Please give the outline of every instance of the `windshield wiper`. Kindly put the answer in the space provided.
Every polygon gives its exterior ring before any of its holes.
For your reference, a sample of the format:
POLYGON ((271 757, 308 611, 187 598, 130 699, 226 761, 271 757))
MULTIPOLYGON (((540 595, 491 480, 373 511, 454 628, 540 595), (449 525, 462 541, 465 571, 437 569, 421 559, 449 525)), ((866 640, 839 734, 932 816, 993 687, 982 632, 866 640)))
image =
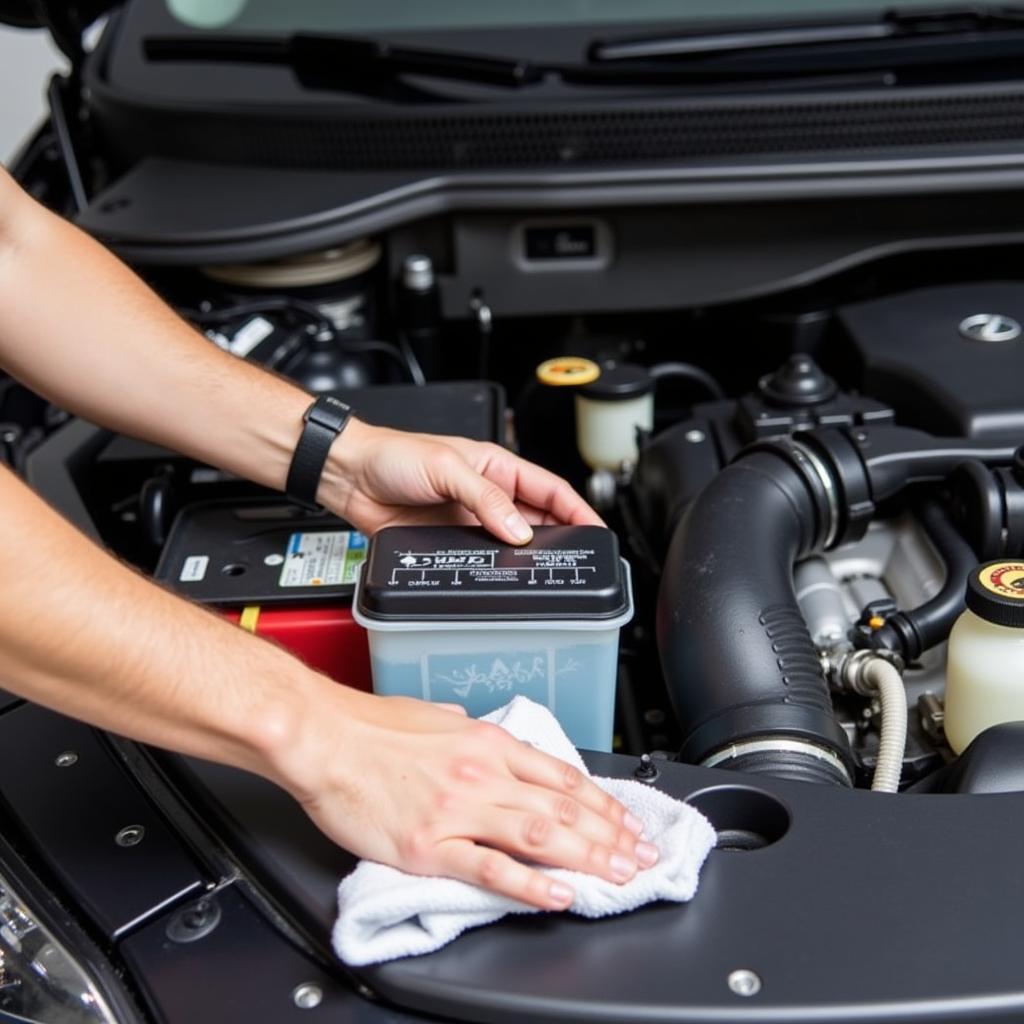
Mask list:
POLYGON ((895 72, 906 67, 929 74, 955 66, 970 66, 972 75, 984 75, 1024 58, 1024 6, 982 6, 915 12, 887 11, 876 20, 809 23, 602 40, 591 42, 585 63, 549 63, 399 45, 368 37, 298 33, 287 37, 226 35, 154 37, 144 40, 144 52, 149 60, 277 65, 290 68, 304 87, 342 91, 378 99, 415 103, 457 100, 425 87, 423 79, 450 80, 516 90, 554 78, 573 86, 685 86, 719 88, 752 79, 779 88, 896 84, 895 72))
POLYGON ((811 56, 818 49, 832 57, 879 49, 917 64, 912 57, 916 50, 923 60, 933 60, 935 42, 948 42, 957 37, 981 41, 1003 33, 1024 35, 1024 5, 976 5, 928 10, 888 10, 872 20, 812 22, 782 26, 743 27, 707 32, 688 32, 594 40, 588 47, 587 58, 594 64, 638 62, 714 63, 716 58, 746 57, 756 60, 759 55, 811 56))
POLYGON ((292 69, 304 85, 323 88, 342 88, 380 96, 389 82, 402 99, 433 96, 425 91, 397 85, 399 79, 407 74, 518 89, 542 81, 548 69, 527 61, 396 45, 377 39, 351 36, 306 34, 298 33, 285 38, 259 36, 153 37, 144 41, 144 51, 148 59, 155 61, 186 61, 280 65, 292 69))

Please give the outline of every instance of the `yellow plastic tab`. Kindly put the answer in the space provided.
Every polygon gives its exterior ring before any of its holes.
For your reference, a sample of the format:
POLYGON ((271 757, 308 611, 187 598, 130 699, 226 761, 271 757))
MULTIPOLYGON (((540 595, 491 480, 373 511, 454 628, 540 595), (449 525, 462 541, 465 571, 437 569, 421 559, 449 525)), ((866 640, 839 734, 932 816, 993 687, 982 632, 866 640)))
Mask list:
POLYGON ((881 629, 885 624, 885 619, 880 616, 876 615, 867 620, 869 627, 873 630, 881 629))
POLYGON ((241 613, 239 621, 239 626, 246 631, 255 634, 260 614, 260 606, 246 606, 241 613))
POLYGON ((601 371, 599 365, 591 360, 582 357, 564 356, 547 360, 537 367, 536 376, 541 383, 550 386, 576 386, 588 384, 598 379, 601 371))

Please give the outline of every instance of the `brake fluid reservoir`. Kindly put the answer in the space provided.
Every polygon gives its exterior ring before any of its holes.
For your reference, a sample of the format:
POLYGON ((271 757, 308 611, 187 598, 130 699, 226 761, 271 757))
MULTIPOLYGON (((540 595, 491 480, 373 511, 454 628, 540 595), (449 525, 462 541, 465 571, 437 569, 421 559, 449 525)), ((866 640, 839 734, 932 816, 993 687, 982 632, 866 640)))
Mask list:
POLYGON ((1001 560, 979 566, 969 575, 966 594, 967 608, 954 625, 949 639, 945 707, 945 733, 953 752, 961 753, 980 732, 993 725, 1013 721, 1024 721, 1024 562, 1001 560))
POLYGON ((596 380, 579 388, 575 396, 577 444, 581 457, 592 470, 605 469, 618 473, 624 464, 634 464, 638 458, 637 428, 649 432, 653 429, 654 413, 654 380, 646 368, 629 362, 605 365, 596 380))

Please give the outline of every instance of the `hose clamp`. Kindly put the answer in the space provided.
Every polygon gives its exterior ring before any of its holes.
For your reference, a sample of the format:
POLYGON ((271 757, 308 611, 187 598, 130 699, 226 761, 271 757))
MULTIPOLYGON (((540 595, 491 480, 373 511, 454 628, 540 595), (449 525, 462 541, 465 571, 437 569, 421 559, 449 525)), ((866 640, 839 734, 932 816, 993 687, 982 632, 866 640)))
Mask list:
POLYGON ((766 737, 740 741, 719 749, 701 762, 701 767, 710 768, 726 766, 728 762, 746 756, 767 753, 793 753, 806 755, 825 763, 842 777, 850 778, 848 768, 839 756, 827 749, 810 742, 794 738, 766 737))
POLYGON ((811 546, 814 550, 827 550, 835 544, 839 535, 841 514, 840 509, 840 496, 834 475, 820 455, 807 444, 791 437, 781 437, 754 443, 741 451, 737 459, 749 453, 764 451, 784 458, 800 476, 808 490, 813 503, 816 520, 816 533, 811 546))
POLYGON ((821 487, 826 499, 828 512, 822 549, 828 550, 835 542, 838 534, 840 518, 839 496, 833 476, 824 462, 812 448, 797 440, 793 440, 793 446, 807 461, 821 487))
POLYGON ((830 674, 831 680, 843 690, 863 696, 873 696, 877 690, 867 682, 865 676, 866 670, 872 661, 879 660, 887 661, 902 674, 905 667, 903 659, 898 653, 884 648, 876 649, 861 649, 842 655, 834 665, 830 674))

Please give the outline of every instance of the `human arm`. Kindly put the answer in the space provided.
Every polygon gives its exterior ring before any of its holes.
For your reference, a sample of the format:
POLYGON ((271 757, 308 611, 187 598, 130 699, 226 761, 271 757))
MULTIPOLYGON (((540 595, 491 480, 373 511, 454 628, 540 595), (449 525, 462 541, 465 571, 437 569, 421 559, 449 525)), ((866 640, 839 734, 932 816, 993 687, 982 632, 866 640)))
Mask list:
POLYGON ((83 537, 7 470, 0 468, 0 679, 6 687, 34 701, 138 740, 257 772, 288 790, 329 837, 357 854, 420 873, 456 876, 551 910, 566 906, 572 895, 510 856, 585 870, 618 882, 629 879, 640 861, 657 855, 638 840, 621 806, 572 769, 516 741, 497 728, 425 702, 363 694, 319 676, 280 649, 155 586, 83 537))
MULTIPOLYGON (((465 878, 542 906, 561 906, 541 876, 505 855, 574 867, 625 880, 644 856, 618 805, 573 772, 481 723, 421 702, 361 695, 318 676, 280 650, 155 587, 86 541, 5 470, 0 470, 0 682, 28 698, 133 738, 258 772, 292 792, 327 835, 354 852, 415 871, 465 878), (612 852, 624 858, 625 875, 612 872, 612 852)), ((73 411, 113 428, 154 440, 273 487, 281 487, 309 398, 292 385, 222 353, 186 325, 101 247, 30 201, 0 171, 0 362, 27 384, 73 411)), ((474 514, 505 539, 514 540, 506 521, 515 501, 532 521, 594 522, 597 518, 564 482, 494 446, 379 430, 355 421, 332 450, 319 497, 327 505, 367 531, 430 514, 462 517, 474 514)))
MULTIPOLYGON (((99 244, 31 199, 0 169, 0 365, 32 389, 82 417, 120 432, 150 440, 267 486, 282 489, 310 398, 293 384, 218 349, 173 312, 145 284, 99 244)), ((503 540, 519 544, 530 538, 527 522, 601 523, 597 516, 564 481, 494 445, 386 430, 354 420, 332 447, 318 497, 324 505, 369 533, 385 525, 439 519, 477 519, 503 540)))

